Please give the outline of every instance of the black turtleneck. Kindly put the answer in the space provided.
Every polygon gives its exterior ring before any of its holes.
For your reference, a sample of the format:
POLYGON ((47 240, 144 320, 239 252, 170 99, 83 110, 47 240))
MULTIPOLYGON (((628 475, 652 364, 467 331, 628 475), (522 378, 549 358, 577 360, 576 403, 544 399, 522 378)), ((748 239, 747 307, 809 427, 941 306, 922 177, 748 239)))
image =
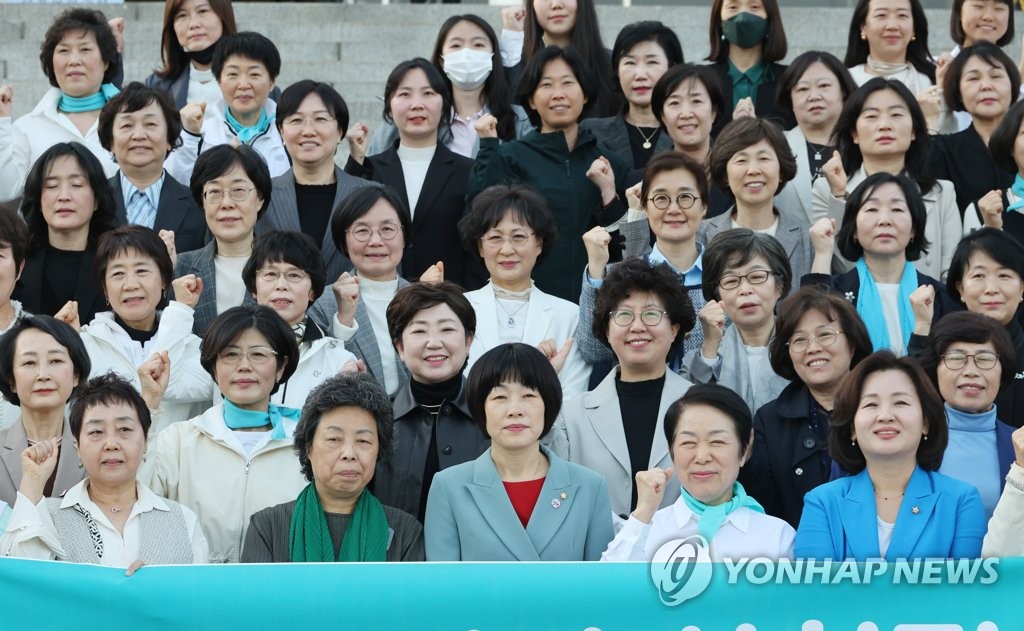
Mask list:
POLYGON ((147 331, 131 327, 125 323, 123 319, 115 313, 114 316, 115 323, 119 325, 128 335, 132 340, 144 345, 154 337, 157 331, 158 317, 154 320, 154 325, 152 330, 147 331))
POLYGON ((421 522, 425 514, 426 502, 433 477, 440 469, 440 461, 438 456, 437 435, 437 418, 442 405, 447 402, 454 402, 460 394, 463 384, 463 376, 461 370, 447 380, 433 384, 429 384, 417 381, 414 376, 410 381, 410 387, 414 399, 427 413, 430 419, 431 427, 431 436, 427 452, 420 496, 419 515, 421 522))

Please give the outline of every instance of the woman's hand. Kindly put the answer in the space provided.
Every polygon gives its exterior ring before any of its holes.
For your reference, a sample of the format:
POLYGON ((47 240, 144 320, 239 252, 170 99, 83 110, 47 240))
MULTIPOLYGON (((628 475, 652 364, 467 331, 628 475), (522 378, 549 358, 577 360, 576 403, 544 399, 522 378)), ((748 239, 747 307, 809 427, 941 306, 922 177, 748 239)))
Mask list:
POLYGON ((610 258, 608 247, 611 241, 611 234, 603 226, 597 226, 587 231, 582 237, 588 257, 588 265, 587 272, 590 279, 599 280, 604 278, 605 269, 610 258))
POLYGON ((12 116, 13 106, 13 88, 10 84, 0 87, 0 118, 12 116))
POLYGON ((919 335, 925 336, 929 335, 934 312, 935 289, 930 285, 921 285, 907 297, 911 305, 914 318, 914 326, 913 333, 919 335))
POLYGON ((192 274, 188 274, 172 280, 172 289, 175 301, 194 309, 202 293, 203 285, 201 277, 192 274))
POLYGON ((1002 192, 998 190, 992 190, 979 199, 977 203, 977 207, 984 227, 989 227, 998 229, 1002 229, 1003 225, 1003 209, 1002 192))
POLYGON ((146 563, 141 560, 137 560, 130 564, 126 570, 125 574, 126 578, 132 576, 137 570, 146 565, 146 563))
POLYGON ((46 483, 49 479, 57 465, 59 458, 60 438, 50 438, 30 446, 21 453, 21 482, 19 486, 19 492, 26 496, 33 504, 37 504, 42 498, 46 483))
POLYGON ((350 127, 346 136, 348 144, 350 156, 359 164, 363 164, 366 154, 368 143, 369 133, 369 129, 367 125, 361 122, 357 122, 350 127))
POLYGON ((592 163, 586 174, 587 178, 598 187, 601 192, 602 200, 602 204, 606 205, 610 203, 614 200, 617 194, 615 188, 615 175, 609 161, 603 156, 598 156, 592 163))
POLYGON ((168 352, 164 350, 153 354, 136 370, 140 381, 140 392, 150 410, 157 410, 160 406, 168 385, 171 367, 168 352))
POLYGON ((180 114, 182 125, 185 130, 193 135, 200 135, 205 113, 206 105, 205 100, 200 102, 188 104, 181 109, 180 114))
POLYGON ((526 13, 525 8, 521 7, 512 6, 503 8, 501 12, 502 27, 504 30, 520 32, 524 31, 525 27, 525 17, 526 13))
POLYGON ((349 360, 341 367, 340 373, 353 374, 365 372, 365 364, 363 364, 362 360, 354 359, 353 360, 349 360))
POLYGON ((751 98, 750 97, 746 97, 739 100, 734 109, 733 120, 746 117, 755 118, 755 107, 751 98))
POLYGON ((725 311, 720 301, 710 300, 701 309, 698 314, 703 334, 702 349, 703 357, 710 360, 716 358, 724 335, 725 321, 725 311))
POLYGON ((638 182, 638 183, 626 189, 625 193, 628 209, 636 211, 642 210, 642 202, 640 197, 642 190, 643 182, 638 182))
POLYGON ((938 58, 934 60, 935 66, 935 80, 936 86, 940 86, 944 85, 944 77, 953 58, 949 51, 947 51, 940 54, 938 58))
POLYGON ((123 53, 125 46, 125 39, 124 35, 125 27, 125 19, 122 17, 115 17, 107 21, 114 35, 116 44, 116 49, 118 53, 123 53))
POLYGON ((830 159, 824 163, 820 171, 825 177, 830 189, 832 196, 840 199, 844 199, 846 195, 846 187, 848 182, 848 178, 844 170, 841 157, 838 151, 834 151, 830 159))
POLYGON ((344 271, 331 286, 337 305, 337 320, 343 325, 350 328, 354 326, 354 320, 359 299, 359 276, 353 276, 344 271))
POLYGON ((815 222, 809 229, 809 234, 814 252, 811 271, 813 273, 829 274, 831 270, 831 263, 835 248, 836 222, 831 218, 822 218, 815 222))
POLYGON ((433 284, 444 282, 444 265, 443 261, 439 261, 425 270, 418 280, 422 283, 433 284))
POLYGON ((557 373, 561 371, 570 352, 574 341, 573 337, 569 337, 563 346, 559 349, 555 340, 551 338, 546 339, 540 342, 537 347, 547 358, 557 373))
POLYGON ((67 302, 53 317, 69 325, 77 331, 80 331, 81 327, 77 301, 71 301, 67 302))
POLYGON ((492 115, 486 114, 478 118, 474 123, 474 128, 479 138, 497 138, 497 119, 492 115))
POLYGON ((163 229, 159 231, 158 235, 164 243, 171 261, 172 270, 176 263, 176 256, 175 233, 171 230, 163 229))
POLYGON ((1012 435, 1012 440, 1013 446, 1016 456, 1016 464, 1021 467, 1024 467, 1024 426, 1014 431, 1012 435))
POLYGON ((635 477, 637 489, 637 505, 632 515, 645 524, 650 523, 661 502, 667 487, 674 473, 673 469, 669 467, 664 469, 656 468, 644 471, 638 471, 635 477))
POLYGON ((941 113, 943 104, 942 89, 937 86, 931 86, 916 96, 927 121, 928 130, 937 130, 939 117, 941 113))

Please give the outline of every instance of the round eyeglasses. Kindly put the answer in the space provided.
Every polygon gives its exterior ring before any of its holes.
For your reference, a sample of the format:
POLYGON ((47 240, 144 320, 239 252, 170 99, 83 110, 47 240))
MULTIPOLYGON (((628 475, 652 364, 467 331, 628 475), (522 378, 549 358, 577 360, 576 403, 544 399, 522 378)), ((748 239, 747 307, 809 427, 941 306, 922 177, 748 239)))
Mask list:
POLYGON ((383 223, 375 229, 365 225, 357 226, 346 231, 357 241, 363 243, 369 242, 375 233, 384 241, 390 241, 396 238, 401 230, 400 226, 393 223, 383 223))
MULTIPOLYGON (((632 311, 623 309, 610 311, 609 314, 613 322, 619 326, 625 327, 630 325, 635 321, 637 314, 632 311)), ((666 311, 657 309, 646 309, 639 314, 640 319, 643 324, 647 326, 656 326, 661 323, 666 311)))
MULTIPOLYGON (((667 210, 673 199, 669 194, 660 193, 649 197, 647 201, 660 210, 667 210)), ((695 204, 699 197, 689 193, 680 193, 674 198, 677 205, 680 209, 690 209, 695 204)))

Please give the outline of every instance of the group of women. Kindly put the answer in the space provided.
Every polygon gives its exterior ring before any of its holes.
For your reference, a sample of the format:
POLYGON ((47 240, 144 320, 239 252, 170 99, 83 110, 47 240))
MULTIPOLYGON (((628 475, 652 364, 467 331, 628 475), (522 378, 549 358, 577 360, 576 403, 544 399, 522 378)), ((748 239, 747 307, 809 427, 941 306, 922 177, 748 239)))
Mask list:
POLYGON ((442 25, 430 56, 399 63, 384 82, 383 126, 351 123, 344 99, 330 84, 307 79, 279 89, 282 58, 271 39, 237 29, 229 0, 167 0, 161 68, 143 83, 121 84, 119 30, 96 11, 73 8, 56 17, 42 45, 41 62, 53 88, 32 113, 10 123, 11 93, 0 89, 0 198, 20 198, 20 215, 0 212, 0 554, 96 563, 136 570, 143 564, 301 561, 648 560, 666 540, 699 536, 713 559, 978 557, 1019 554, 1024 497, 1024 385, 1022 204, 1020 70, 1002 50, 1013 35, 1013 10, 1007 0, 956 0, 950 30, 961 48, 933 60, 920 0, 860 0, 854 10, 845 60, 813 50, 782 66, 788 47, 777 0, 714 0, 707 65, 685 63, 679 38, 660 21, 629 24, 605 51, 592 0, 535 0, 504 12, 502 34, 476 15, 455 15, 442 25), (339 169, 334 154, 347 138, 350 159, 339 169))

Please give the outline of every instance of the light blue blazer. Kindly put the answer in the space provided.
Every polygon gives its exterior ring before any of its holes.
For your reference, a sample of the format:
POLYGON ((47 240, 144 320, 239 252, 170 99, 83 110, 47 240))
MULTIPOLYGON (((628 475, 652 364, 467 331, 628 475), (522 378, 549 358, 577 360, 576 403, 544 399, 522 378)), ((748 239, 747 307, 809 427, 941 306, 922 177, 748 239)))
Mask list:
MULTIPOLYGON (((928 558, 979 558, 986 529, 986 515, 977 489, 966 483, 935 472, 929 472, 917 467, 911 477, 898 513, 890 544, 884 556, 885 560, 928 558)), ((841 478, 818 487, 807 493, 794 547, 794 558, 803 558, 862 561, 881 558, 878 536, 877 515, 873 486, 866 469, 857 475, 841 478)))
POLYGON ((541 450, 549 458, 549 469, 533 512, 524 530, 493 462, 490 448, 475 460, 448 468, 435 474, 429 493, 424 523, 427 561, 597 561, 613 537, 611 511, 606 483, 603 477, 581 466, 566 462, 542 445, 541 450))

